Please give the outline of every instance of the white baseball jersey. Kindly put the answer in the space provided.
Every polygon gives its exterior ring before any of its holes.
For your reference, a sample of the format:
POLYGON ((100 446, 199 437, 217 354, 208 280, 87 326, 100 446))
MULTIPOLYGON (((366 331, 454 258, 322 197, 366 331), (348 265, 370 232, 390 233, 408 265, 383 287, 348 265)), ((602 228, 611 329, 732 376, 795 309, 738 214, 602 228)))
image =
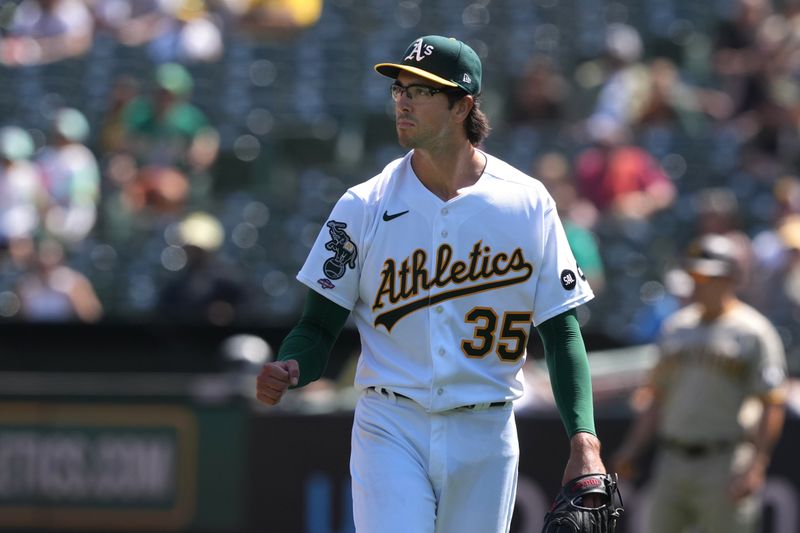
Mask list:
POLYGON ((413 151, 389 164, 379 175, 348 190, 337 203, 297 277, 304 284, 352 312, 363 344, 355 379, 356 388, 385 387, 415 400, 431 413, 471 404, 513 400, 523 395, 522 367, 530 328, 594 297, 572 254, 551 197, 541 183, 486 153, 487 166, 477 182, 446 202, 427 190, 410 167, 413 151))

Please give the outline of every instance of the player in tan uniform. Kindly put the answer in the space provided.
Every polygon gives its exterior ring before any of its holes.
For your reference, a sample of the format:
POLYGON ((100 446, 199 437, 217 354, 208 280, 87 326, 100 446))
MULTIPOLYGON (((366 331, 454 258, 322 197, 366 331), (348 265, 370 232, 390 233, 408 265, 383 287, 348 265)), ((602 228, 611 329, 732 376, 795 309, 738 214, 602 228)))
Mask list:
POLYGON ((761 496, 773 447, 780 435, 784 418, 784 385, 786 370, 784 350, 775 328, 758 312, 738 299, 735 293, 737 272, 736 250, 733 241, 718 235, 706 235, 689 246, 686 268, 696 282, 692 302, 666 320, 659 342, 660 358, 654 370, 650 386, 653 396, 650 406, 641 413, 614 459, 614 464, 619 474, 633 474, 635 461, 653 438, 657 436, 658 452, 650 500, 649 533, 681 533, 691 526, 700 526, 705 533, 757 532, 761 509, 761 496), (749 429, 743 423, 739 413, 748 398, 758 398, 761 407, 759 420, 749 429))

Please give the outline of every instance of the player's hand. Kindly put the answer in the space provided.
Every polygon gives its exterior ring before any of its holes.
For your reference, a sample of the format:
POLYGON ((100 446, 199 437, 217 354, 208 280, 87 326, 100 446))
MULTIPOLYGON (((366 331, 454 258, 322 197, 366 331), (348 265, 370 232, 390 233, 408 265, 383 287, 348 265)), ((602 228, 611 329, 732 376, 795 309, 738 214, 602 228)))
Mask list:
POLYGON ((760 490, 764 485, 766 481, 766 471, 761 465, 755 464, 739 475, 733 477, 729 485, 729 496, 732 501, 738 501, 760 490))
MULTIPOLYGON (((571 438, 570 445, 570 455, 562 479, 562 486, 566 484, 570 481, 580 476, 593 473, 605 474, 606 470, 600 456, 600 442, 593 434, 580 432, 576 434, 571 438)), ((591 494, 583 504, 588 507, 598 507, 604 503, 601 498, 591 494)))
POLYGON ((605 474, 606 470, 602 462, 600 455, 600 442, 594 435, 584 432, 579 432, 572 437, 570 441, 570 455, 564 473, 562 481, 562 485, 582 475, 594 473, 605 474))
POLYGON ((297 360, 287 360, 266 363, 257 377, 256 390, 256 398, 263 403, 273 406, 279 403, 287 389, 291 386, 297 385, 299 377, 299 366, 297 360))

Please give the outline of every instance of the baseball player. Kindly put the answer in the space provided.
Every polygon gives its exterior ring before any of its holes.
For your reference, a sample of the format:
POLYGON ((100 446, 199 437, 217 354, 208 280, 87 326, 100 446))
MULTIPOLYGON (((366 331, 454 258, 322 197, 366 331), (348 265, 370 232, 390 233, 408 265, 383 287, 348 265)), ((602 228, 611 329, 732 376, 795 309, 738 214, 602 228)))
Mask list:
POLYGON ((359 532, 436 532, 481 533, 509 531, 515 499, 519 452, 512 402, 523 394, 522 370, 531 323, 536 326, 546 346, 554 392, 572 445, 563 478, 604 471, 595 434, 588 363, 574 308, 594 297, 570 250, 553 201, 541 183, 477 148, 490 129, 479 107, 482 67, 477 54, 461 41, 436 35, 416 38, 398 63, 380 63, 374 69, 393 80, 390 91, 395 104, 397 138, 408 154, 388 164, 377 176, 348 190, 337 202, 297 278, 310 288, 302 318, 282 344, 276 361, 265 366, 258 378, 257 397, 266 404, 276 404, 289 386, 303 386, 322 375, 329 351, 349 314, 353 312, 362 346, 354 385, 363 392, 355 409, 351 451, 351 469, 355 526, 359 532))
POLYGON ((757 531, 761 505, 760 493, 763 488, 773 446, 778 439, 783 425, 786 365, 782 343, 774 327, 758 312, 738 299, 736 293, 738 267, 736 243, 728 237, 708 234, 689 246, 686 268, 696 282, 692 302, 671 316, 665 323, 658 343, 661 355, 652 375, 652 403, 640 415, 614 459, 615 468, 622 475, 632 476, 636 460, 654 438, 658 438, 658 451, 651 496, 649 533, 681 533, 691 526, 701 526, 704 532, 753 533, 757 531), (760 405, 760 415, 749 432, 741 413, 746 398, 758 398, 760 405))

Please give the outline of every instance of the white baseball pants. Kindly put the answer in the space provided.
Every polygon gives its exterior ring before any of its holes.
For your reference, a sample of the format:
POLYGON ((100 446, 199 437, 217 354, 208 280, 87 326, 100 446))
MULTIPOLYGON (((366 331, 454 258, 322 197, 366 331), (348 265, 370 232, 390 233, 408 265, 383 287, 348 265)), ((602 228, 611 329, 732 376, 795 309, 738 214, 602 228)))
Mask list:
POLYGON ((367 389, 357 402, 352 433, 351 470, 355 527, 358 533, 503 533, 509 531, 515 500, 518 470, 519 447, 512 405, 481 410, 457 409, 439 413, 428 413, 415 401, 367 389))

